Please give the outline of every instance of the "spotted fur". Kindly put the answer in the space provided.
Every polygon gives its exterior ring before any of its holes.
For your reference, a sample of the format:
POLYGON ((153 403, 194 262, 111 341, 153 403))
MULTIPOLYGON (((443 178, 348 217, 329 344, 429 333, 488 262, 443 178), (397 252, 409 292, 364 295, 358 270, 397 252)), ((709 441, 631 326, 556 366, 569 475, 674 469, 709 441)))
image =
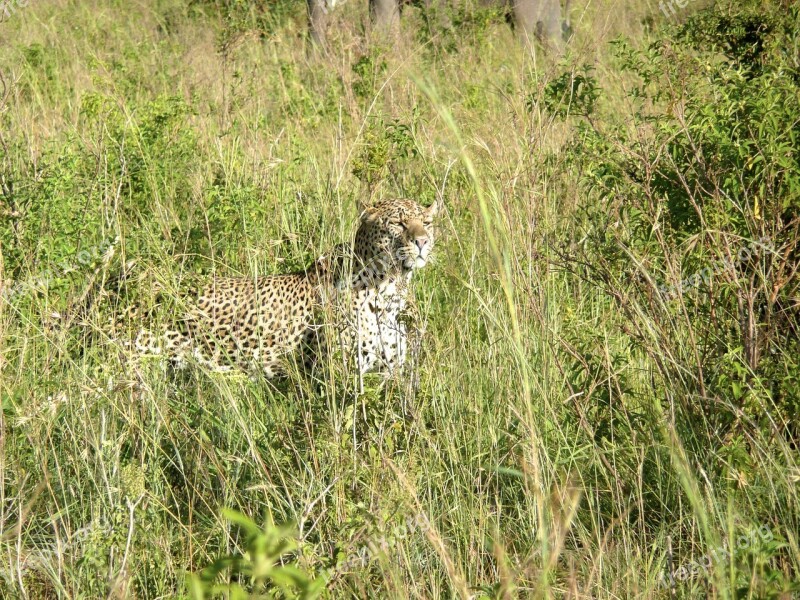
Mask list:
POLYGON ((406 327, 400 318, 407 304, 412 273, 426 264, 434 244, 433 220, 439 205, 423 208, 410 199, 384 201, 362 211, 354 243, 337 247, 331 255, 322 257, 306 270, 298 273, 250 278, 217 278, 192 299, 186 301, 187 309, 169 330, 156 334, 142 329, 136 338, 135 347, 141 353, 165 354, 181 365, 191 358, 215 370, 261 368, 268 378, 284 373, 288 363, 313 364, 323 349, 340 346, 362 374, 374 370, 394 371, 404 364, 408 345, 406 327), (336 331, 336 339, 327 338, 327 331, 336 331))

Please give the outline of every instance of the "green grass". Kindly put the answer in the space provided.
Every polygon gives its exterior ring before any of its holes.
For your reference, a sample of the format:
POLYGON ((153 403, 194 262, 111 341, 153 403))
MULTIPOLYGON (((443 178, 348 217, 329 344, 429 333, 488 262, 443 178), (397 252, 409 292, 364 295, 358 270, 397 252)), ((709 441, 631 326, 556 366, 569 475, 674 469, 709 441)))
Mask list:
MULTIPOLYGON (((662 576, 715 555, 709 571, 675 579, 675 597, 788 598, 796 592, 800 562, 796 408, 798 397, 794 316, 782 322, 765 367, 746 361, 726 302, 746 287, 741 279, 676 309, 648 300, 644 280, 678 271, 673 283, 699 270, 704 237, 679 225, 657 227, 664 204, 647 212, 617 184, 589 185, 596 173, 620 160, 612 140, 659 135, 640 115, 653 107, 628 95, 637 80, 609 43, 620 34, 643 49, 666 23, 655 3, 605 1, 572 7, 576 38, 564 60, 523 51, 504 22, 478 16, 460 23, 459 35, 425 32, 419 11, 408 9, 399 42, 366 39, 364 1, 341 6, 328 53, 311 52, 303 41, 303 9, 284 2, 275 17, 236 3, 161 1, 150 3, 33 2, 0 26, 0 68, 10 93, 0 111, 3 195, 0 199, 0 282, 34 280, 49 269, 52 281, 0 302, 0 596, 12 598, 190 598, 186 575, 245 548, 245 535, 222 514, 227 507, 254 520, 295 523, 298 544, 283 559, 311 574, 329 573, 323 597, 503 598, 526 597, 668 598, 662 576), (352 379, 265 381, 193 370, 175 373, 160 360, 135 361, 112 338, 112 326, 129 300, 154 305, 158 293, 169 299, 155 317, 166 320, 180 290, 198 275, 276 273, 300 268, 353 234, 357 202, 394 195, 446 202, 438 223, 435 259, 415 278, 411 322, 425 334, 407 377, 386 382, 371 376, 362 395, 352 379), (591 129, 577 117, 558 118, 551 104, 562 74, 587 63, 601 91, 591 129), (113 254, 82 263, 77 256, 113 239, 113 254), (708 318, 703 298, 720 300, 708 318)), ((702 234, 724 236, 769 219, 751 211, 732 225, 714 212, 702 234)), ((677 59, 656 71, 656 84, 681 63, 677 59)))

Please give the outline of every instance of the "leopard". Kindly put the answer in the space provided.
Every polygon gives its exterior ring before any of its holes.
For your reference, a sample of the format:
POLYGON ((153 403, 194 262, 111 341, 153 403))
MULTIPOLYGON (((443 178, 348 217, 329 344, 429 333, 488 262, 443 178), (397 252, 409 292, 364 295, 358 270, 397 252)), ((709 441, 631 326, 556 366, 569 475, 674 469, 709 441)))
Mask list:
POLYGON ((214 371, 239 370, 262 373, 268 378, 285 376, 292 364, 312 369, 332 347, 341 349, 347 363, 353 365, 360 376, 375 371, 391 376, 405 365, 409 345, 407 325, 403 317, 411 296, 411 283, 414 273, 430 261, 435 239, 434 223, 441 201, 437 201, 426 207, 411 199, 393 197, 359 209, 358 226, 352 243, 339 244, 304 269, 293 273, 244 277, 217 277, 177 303, 183 306, 178 317, 159 333, 147 328, 139 329, 134 345, 139 354, 166 355, 177 367, 185 367, 193 361, 214 371))

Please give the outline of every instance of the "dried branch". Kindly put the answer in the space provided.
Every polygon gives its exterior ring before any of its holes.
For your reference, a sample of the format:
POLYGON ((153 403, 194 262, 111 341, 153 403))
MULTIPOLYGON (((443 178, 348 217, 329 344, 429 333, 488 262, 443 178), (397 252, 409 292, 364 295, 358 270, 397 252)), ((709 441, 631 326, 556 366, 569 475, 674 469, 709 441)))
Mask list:
POLYGON ((0 147, 3 153, 2 166, 2 170, 0 170, 0 190, 8 203, 11 204, 12 200, 13 186, 12 182, 7 179, 9 156, 8 147, 3 134, 1 119, 6 107, 11 90, 2 71, 0 71, 0 147))
POLYGON ((0 161, 0 201, 4 201, 7 206, 7 211, 10 218, 11 226, 15 239, 19 240, 19 226, 18 219, 20 214, 14 198, 14 189, 13 182, 11 178, 11 162, 9 150, 3 131, 3 115, 7 109, 8 101, 13 87, 9 85, 3 72, 0 70, 0 150, 2 153, 2 158, 0 161))

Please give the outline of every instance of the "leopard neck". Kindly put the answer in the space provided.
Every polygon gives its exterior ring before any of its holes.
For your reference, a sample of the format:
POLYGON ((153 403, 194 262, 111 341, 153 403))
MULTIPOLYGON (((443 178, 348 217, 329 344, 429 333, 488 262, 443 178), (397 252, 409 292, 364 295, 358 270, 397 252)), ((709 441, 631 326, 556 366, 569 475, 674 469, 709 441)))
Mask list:
POLYGON ((376 255, 366 260, 359 256, 343 250, 341 244, 328 256, 321 257, 316 263, 314 271, 319 283, 338 291, 349 290, 356 291, 368 289, 381 289, 385 284, 393 282, 406 282, 410 280, 413 270, 404 268, 391 260, 390 255, 376 255))

